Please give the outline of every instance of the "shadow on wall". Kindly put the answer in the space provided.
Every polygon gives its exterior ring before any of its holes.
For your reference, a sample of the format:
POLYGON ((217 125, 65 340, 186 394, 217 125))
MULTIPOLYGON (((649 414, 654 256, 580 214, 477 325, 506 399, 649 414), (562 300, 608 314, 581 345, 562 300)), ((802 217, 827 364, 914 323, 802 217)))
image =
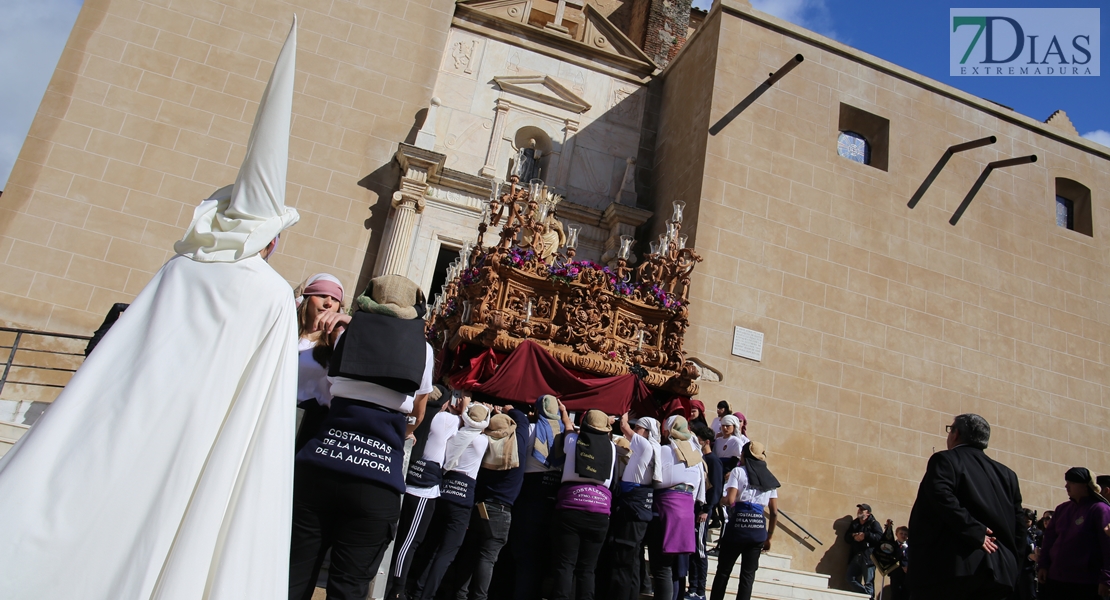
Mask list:
POLYGON ((831 588, 843 590, 848 589, 845 573, 847 566, 849 554, 849 547, 845 539, 845 535, 853 519, 852 515, 846 515, 833 522, 833 530, 835 534, 835 539, 818 563, 814 571, 830 576, 829 584, 831 588))

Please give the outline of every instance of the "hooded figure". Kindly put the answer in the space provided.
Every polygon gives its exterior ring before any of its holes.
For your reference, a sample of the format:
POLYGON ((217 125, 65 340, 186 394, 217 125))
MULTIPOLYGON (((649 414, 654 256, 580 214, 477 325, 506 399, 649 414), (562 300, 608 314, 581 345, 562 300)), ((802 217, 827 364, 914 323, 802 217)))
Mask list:
POLYGON ((237 181, 201 204, 177 251, 144 288, 54 402, 47 414, 0 461, 0 509, 18 516, 0 523, 0 585, 4 598, 187 599, 277 598, 287 596, 297 373, 297 330, 293 299, 288 284, 265 262, 280 232, 297 221, 297 211, 284 206, 296 47, 296 19, 262 97, 237 181))

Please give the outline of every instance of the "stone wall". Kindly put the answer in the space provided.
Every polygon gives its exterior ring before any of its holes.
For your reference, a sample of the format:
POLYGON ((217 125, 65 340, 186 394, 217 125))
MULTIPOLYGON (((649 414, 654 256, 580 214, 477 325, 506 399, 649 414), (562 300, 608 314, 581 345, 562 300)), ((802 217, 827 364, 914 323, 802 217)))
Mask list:
POLYGON ((301 212, 301 222, 287 233, 271 263, 292 283, 320 270, 335 273, 352 290, 373 264, 377 246, 370 238, 384 221, 398 174, 391 162, 398 143, 412 137, 431 96, 455 3, 450 0, 251 0, 86 0, 0 201, 0 275, 6 283, 0 295, 0 321, 42 329, 86 334, 96 327, 112 303, 131 300, 169 256, 201 199, 234 180, 260 97, 295 12, 301 21, 286 203, 301 212))
POLYGON ((837 522, 867 501, 879 519, 905 524, 929 455, 945 448, 945 425, 963 411, 981 414, 994 426, 989 454, 1017 471, 1027 506, 1044 511, 1064 501, 1063 472, 1078 464, 1100 473, 1110 472, 1110 308, 1107 304, 1109 210, 1102 190, 1110 189, 1110 159, 1106 149, 763 14, 739 2, 724 1, 666 73, 663 124, 657 168, 676 172, 660 176, 660 190, 678 194, 686 157, 705 156, 699 188, 696 247, 706 261, 695 271, 688 350, 725 373, 724 383, 702 385, 701 398, 708 408, 725 399, 750 418, 749 437, 767 443, 770 466, 783 483, 778 504, 826 544, 811 550, 788 535, 776 535, 775 550, 794 554, 796 567, 839 575, 844 567, 837 522), (889 159, 886 171, 847 160, 836 153, 841 102, 889 120, 889 159), (1093 237, 1055 225, 1054 178, 1071 178, 1093 189, 1093 237), (798 52, 806 60, 714 136, 691 116, 706 96, 712 95, 711 126, 798 52), (955 155, 914 210, 906 204, 949 145, 994 134, 996 144, 955 155), (987 162, 1036 153, 1038 162, 994 171, 956 227, 947 222, 987 162), (735 325, 765 333, 761 363, 731 355, 735 325), (699 135, 680 140, 666 134, 669 122, 700 126, 699 135), (689 52, 709 54, 713 45, 717 59, 695 61, 705 72, 693 76, 689 52))

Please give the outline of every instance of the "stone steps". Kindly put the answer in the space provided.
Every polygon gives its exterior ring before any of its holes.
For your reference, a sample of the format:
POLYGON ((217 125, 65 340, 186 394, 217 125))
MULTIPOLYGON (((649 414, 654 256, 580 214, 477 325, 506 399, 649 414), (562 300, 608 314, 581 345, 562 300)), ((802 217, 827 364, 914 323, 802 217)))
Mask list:
MULTIPOLYGON (((867 595, 839 590, 830 589, 828 585, 829 576, 821 574, 791 569, 791 556, 772 553, 766 553, 761 556, 753 588, 753 597, 762 600, 869 600, 867 595)), ((736 565, 730 575, 727 586, 726 600, 736 593, 739 569, 736 565)), ((707 582, 707 596, 711 588, 717 565, 715 557, 710 557, 707 582)))
POLYGON ((0 456, 3 456, 22 436, 29 428, 29 426, 8 422, 0 421, 0 456))

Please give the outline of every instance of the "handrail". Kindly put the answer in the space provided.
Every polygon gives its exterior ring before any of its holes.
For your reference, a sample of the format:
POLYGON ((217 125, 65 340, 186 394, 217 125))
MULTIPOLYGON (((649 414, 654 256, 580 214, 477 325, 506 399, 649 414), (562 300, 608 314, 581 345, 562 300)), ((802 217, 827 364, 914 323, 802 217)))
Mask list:
POLYGON ((786 512, 778 508, 777 513, 781 515, 807 535, 802 539, 805 540, 811 539, 815 541, 819 544, 823 546, 824 544, 817 538, 796 521, 789 516, 786 512))
POLYGON ((17 351, 46 353, 62 356, 83 356, 83 353, 43 350, 32 348, 20 348, 20 343, 24 335, 30 335, 42 337, 49 337, 78 340, 90 340, 91 336, 51 332, 38 331, 18 328, 0 327, 0 332, 10 332, 16 334, 10 346, 0 344, 0 349, 9 349, 9 354, 4 364, 3 371, 0 375, 0 394, 7 383, 27 385, 50 388, 64 388, 64 385, 46 383, 17 381, 9 381, 8 378, 12 367, 17 367, 48 371, 58 371, 74 373, 77 369, 69 369, 62 367, 49 367, 14 363, 17 351))

